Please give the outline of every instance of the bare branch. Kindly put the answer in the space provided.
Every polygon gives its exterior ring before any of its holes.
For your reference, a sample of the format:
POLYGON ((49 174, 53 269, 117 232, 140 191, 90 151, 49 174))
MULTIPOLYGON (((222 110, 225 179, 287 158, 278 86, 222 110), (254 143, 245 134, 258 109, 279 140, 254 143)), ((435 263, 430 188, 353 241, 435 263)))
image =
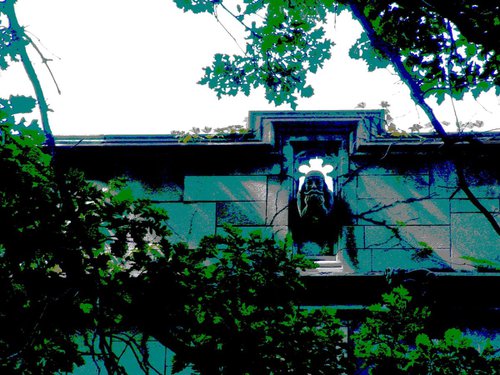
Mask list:
POLYGON ((38 46, 37 45, 30 37, 25 34, 25 36, 30 43, 37 52, 41 58, 43 63, 46 67, 55 85, 59 95, 61 95, 61 91, 59 86, 51 69, 49 64, 48 63, 52 60, 45 57, 38 46))
POLYGON ((231 37, 243 54, 247 54, 246 53, 242 47, 240 45, 236 39, 231 33, 220 20, 218 15, 217 12, 217 7, 215 7, 214 12, 214 16, 216 20, 221 26, 227 34, 231 37))
POLYGON ((250 27, 244 23, 241 19, 241 18, 236 15, 230 10, 221 2, 217 5, 219 5, 230 15, 236 20, 248 31, 252 34, 259 39, 262 39, 262 36, 258 34, 250 27))

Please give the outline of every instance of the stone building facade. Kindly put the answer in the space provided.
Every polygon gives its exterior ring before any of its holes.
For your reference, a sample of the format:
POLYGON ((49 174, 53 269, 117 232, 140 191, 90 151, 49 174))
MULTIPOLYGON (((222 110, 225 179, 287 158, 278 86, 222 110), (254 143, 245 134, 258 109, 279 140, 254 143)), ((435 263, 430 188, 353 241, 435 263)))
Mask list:
POLYGON ((250 112, 248 132, 216 137, 197 137, 188 141, 177 136, 139 136, 57 137, 58 158, 65 166, 83 169, 90 179, 102 182, 114 177, 124 176, 137 197, 145 197, 168 210, 173 241, 184 241, 194 248, 203 236, 223 232, 225 223, 241 228, 245 234, 258 230, 264 235, 293 243, 291 251, 302 252, 314 259, 318 267, 305 273, 304 278, 308 291, 305 298, 311 305, 326 304, 338 306, 348 315, 376 300, 384 288, 388 274, 432 275, 436 294, 442 301, 442 314, 463 323, 479 316, 488 329, 498 330, 499 295, 491 295, 486 301, 473 291, 483 288, 499 288, 500 238, 484 213, 469 198, 461 185, 463 178, 483 209, 497 222, 500 209, 500 171, 498 164, 500 153, 500 139, 493 134, 481 134, 479 145, 458 143, 449 147, 433 136, 392 137, 383 131, 384 112, 380 110, 357 110, 353 111, 277 112, 250 112), (315 175, 324 194, 317 193, 314 199, 307 196, 307 181, 315 175))

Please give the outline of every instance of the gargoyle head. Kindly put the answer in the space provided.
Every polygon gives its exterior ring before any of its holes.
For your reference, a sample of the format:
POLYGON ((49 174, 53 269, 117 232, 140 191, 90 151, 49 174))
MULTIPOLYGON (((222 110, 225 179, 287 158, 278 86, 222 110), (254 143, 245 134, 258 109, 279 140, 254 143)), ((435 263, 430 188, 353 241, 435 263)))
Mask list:
POLYGON ((298 208, 300 217, 307 220, 312 223, 319 223, 328 217, 333 205, 333 193, 329 190, 322 172, 313 170, 306 174, 304 182, 299 192, 298 201, 298 208))

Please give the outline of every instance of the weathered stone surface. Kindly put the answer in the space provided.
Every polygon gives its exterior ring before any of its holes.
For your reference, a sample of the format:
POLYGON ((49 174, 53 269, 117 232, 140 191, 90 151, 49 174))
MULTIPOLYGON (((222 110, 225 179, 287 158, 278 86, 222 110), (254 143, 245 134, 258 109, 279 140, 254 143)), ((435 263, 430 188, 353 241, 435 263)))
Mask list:
POLYGON ((479 259, 488 259, 500 263, 500 238, 482 213, 459 213, 451 215, 451 251, 453 262, 457 264, 461 264, 468 263, 461 257, 467 256, 479 259))
POLYGON ((266 194, 267 176, 185 176, 184 201, 266 201, 266 194))
POLYGON ((436 252, 428 258, 422 259, 418 259, 414 258, 415 250, 409 249, 378 249, 372 251, 372 263, 371 270, 374 272, 383 272, 389 269, 404 269, 408 270, 425 268, 432 270, 448 269, 449 267, 447 260, 441 258, 436 252))
POLYGON ((273 238, 278 241, 286 241, 289 234, 289 231, 288 226, 282 226, 276 225, 278 226, 266 227, 273 232, 273 238))
MULTIPOLYGON (((290 218, 297 213, 291 179, 300 176, 298 168, 315 155, 334 167, 340 193, 351 209, 353 221, 343 220, 342 237, 334 245, 334 253, 339 251, 345 259, 346 268, 359 273, 384 271, 387 267, 418 268, 449 263, 464 264, 463 255, 482 259, 498 259, 499 239, 484 218, 458 188, 455 164, 435 145, 419 144, 416 140, 398 141, 394 148, 379 137, 376 142, 363 143, 362 130, 353 123, 337 124, 318 121, 316 112, 312 118, 310 114, 286 114, 285 118, 298 116, 300 121, 289 126, 283 123, 266 123, 268 133, 264 136, 259 126, 255 140, 268 137, 270 144, 196 147, 179 147, 175 139, 160 139, 161 148, 136 150, 132 158, 129 154, 138 140, 134 138, 122 139, 134 146, 114 155, 114 164, 105 168, 94 161, 98 170, 92 178, 106 180, 102 176, 125 175, 134 180, 128 185, 135 197, 151 199, 163 205, 171 214, 170 226, 174 232, 173 241, 184 241, 195 247, 204 235, 222 232, 223 223, 230 223, 247 234, 254 230, 261 230, 264 236, 273 235, 281 240, 286 238, 290 218), (434 250, 431 261, 415 258, 416 249, 428 246, 434 250), (398 228, 398 239, 390 228, 398 228), (310 119, 316 124, 312 129, 310 119)), ((496 215, 500 212, 500 187, 493 157, 477 159, 464 155, 464 172, 471 189, 489 211, 496 215)), ((81 148, 76 148, 67 153, 77 161, 82 159, 73 155, 81 148)), ((94 160, 107 159, 94 153, 105 149, 93 150, 94 160)), ((276 112, 264 121, 275 121, 276 112)), ((101 155, 112 155, 111 150, 101 155)), ((494 156, 491 148, 487 155, 494 156)), ((149 137, 145 145, 151 145, 149 137)))
POLYGON ((265 225, 265 220, 266 206, 265 202, 253 201, 255 202, 217 202, 217 225, 221 225, 225 223, 237 226, 244 225, 265 225))
POLYGON ((458 184, 453 163, 449 162, 441 163, 436 165, 430 169, 430 192, 431 196, 438 198, 449 198, 456 193, 458 184))
POLYGON ((365 229, 365 239, 367 248, 421 248, 425 246, 424 243, 434 249, 449 249, 450 245, 450 239, 449 226, 415 226, 393 227, 389 228, 378 226, 367 226, 365 229), (397 234, 399 238, 395 235, 397 234))
POLYGON ((361 248, 365 248, 365 226, 350 226, 344 228, 342 237, 340 243, 340 249, 354 248, 358 249, 361 248))
POLYGON ((400 200, 388 199, 361 199, 354 202, 355 209, 353 208, 354 212, 359 215, 358 222, 359 225, 378 225, 382 224, 391 225, 398 225, 402 224, 409 225, 438 225, 449 224, 449 200, 445 199, 400 200))
POLYGON ((358 185, 357 193, 359 198, 391 198, 397 200, 402 200, 410 198, 418 198, 427 197, 429 194, 429 180, 427 175, 398 175, 394 176, 380 175, 375 176, 361 176, 357 177, 358 185))
MULTIPOLYGON (((469 185, 469 188, 476 198, 482 199, 487 198, 498 198, 500 195, 500 185, 490 184, 492 185, 469 185)), ((460 189, 455 196, 457 198, 467 198, 464 192, 460 189)))
MULTIPOLYGON (((466 199, 467 197, 463 191, 458 188, 458 180, 453 163, 447 162, 435 166, 431 169, 430 190, 431 195, 435 197, 448 198, 461 198, 466 199)), ((465 174, 468 186, 473 194, 478 198, 494 198, 498 199, 500 195, 500 184, 498 180, 494 178, 491 174, 487 173, 487 169, 480 169, 482 170, 466 171, 465 174)))
POLYGON ((373 249, 358 249, 356 256, 356 263, 354 264, 345 252, 343 257, 346 261, 346 264, 350 266, 355 272, 360 273, 366 273, 373 272, 373 249))
POLYGON ((267 198, 267 204, 266 223, 270 225, 288 225, 288 209, 290 194, 288 187, 289 183, 288 181, 282 182, 276 177, 271 177, 268 179, 267 198))
MULTIPOLYGON (((413 270, 417 269, 475 271, 474 264, 488 265, 488 261, 500 264, 500 238, 485 218, 459 188, 454 163, 445 158, 462 159, 469 187, 484 206, 500 220, 500 184, 498 172, 498 141, 489 134, 477 136, 485 141, 481 146, 456 144, 446 152, 436 137, 398 139, 385 137, 382 129, 383 111, 356 110, 343 112, 264 112, 251 114, 250 129, 255 130, 255 138, 248 138, 249 142, 228 142, 220 140, 213 143, 195 142, 181 145, 174 136, 110 136, 84 139, 80 137, 58 145, 59 161, 66 167, 83 167, 90 178, 101 181, 120 176, 129 176, 131 195, 152 200, 169 212, 173 243, 181 241, 194 248, 205 235, 224 234, 223 223, 230 223, 246 235, 259 230, 263 236, 283 240, 287 238, 290 213, 298 212, 295 206, 289 211, 288 205, 295 192, 286 176, 298 177, 298 166, 306 157, 326 155, 325 162, 334 165, 342 195, 353 213, 354 223, 345 220, 341 239, 332 246, 338 257, 317 255, 323 266, 303 273, 312 276, 342 276, 322 278, 307 291, 312 305, 333 303, 345 308, 344 314, 372 303, 370 295, 374 296, 384 288, 383 275, 387 269, 413 270), (432 254, 424 256, 418 250, 432 247, 432 254), (398 229, 399 240, 387 226, 398 229), (366 119, 367 130, 359 124, 366 119), (348 272, 356 275, 343 277, 348 272)), ((495 289, 490 282, 498 276, 455 272, 436 276, 436 290, 444 291, 447 304, 446 316, 459 322, 479 323, 484 337, 484 321, 498 329, 494 303, 471 305, 470 298, 475 290, 490 288, 493 294, 495 289)), ((173 353, 154 342, 149 344, 151 363, 157 368, 171 369, 173 353)), ((123 352, 122 362, 135 363, 134 355, 117 342, 116 352, 123 352)), ((141 369, 132 365, 126 369, 131 373, 140 373, 141 369)), ((299 244, 292 244, 292 251, 298 252, 299 244)))
POLYGON ((195 203, 191 204, 181 203, 162 203, 157 205, 166 210, 169 216, 168 224, 173 234, 171 238, 173 242, 186 242, 191 247, 196 247, 203 236, 215 234, 216 222, 216 207, 215 203, 195 203))
MULTIPOLYGON (((435 197, 448 198, 449 200, 452 196, 454 198, 467 199, 466 194, 462 190, 457 188, 457 183, 452 181, 447 184, 445 181, 436 181, 436 184, 431 185, 430 191, 432 196, 435 197)), ((493 185, 469 185, 469 188, 476 198, 483 199, 494 199, 499 197, 500 193, 500 187, 493 185)))
POLYGON ((167 183, 160 187, 156 188, 149 187, 145 184, 138 181, 131 181, 127 183, 127 186, 131 188, 135 197, 140 198, 149 199, 155 202, 181 201, 183 192, 182 187, 178 184, 173 182, 167 183))
MULTIPOLYGON (((480 213, 479 209, 468 199, 451 199, 451 213, 480 213)), ((479 199, 480 203, 490 212, 499 212, 499 199, 479 199)))
POLYGON ((357 200, 357 181, 354 177, 354 179, 347 181, 339 181, 341 186, 340 189, 339 193, 344 197, 351 207, 352 210, 357 200))

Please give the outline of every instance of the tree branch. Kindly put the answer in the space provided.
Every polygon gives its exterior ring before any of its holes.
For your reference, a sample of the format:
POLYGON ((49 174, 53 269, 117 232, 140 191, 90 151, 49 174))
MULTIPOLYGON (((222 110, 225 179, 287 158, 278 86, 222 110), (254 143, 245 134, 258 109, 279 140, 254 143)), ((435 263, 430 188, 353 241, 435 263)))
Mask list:
MULTIPOLYGON (((224 30, 233 40, 237 46, 242 52, 245 56, 246 53, 242 47, 240 45, 236 39, 231 33, 220 20, 218 15, 217 12, 217 7, 214 7, 214 13, 213 13, 216 20, 221 26, 224 30)), ((225 7, 223 8, 227 10, 225 7)))
POLYGON ((46 67, 53 81, 59 95, 61 95, 61 91, 56 79, 48 63, 48 61, 54 61, 45 57, 40 49, 36 44, 30 37, 25 34, 26 38, 36 51, 39 55, 42 60, 42 62, 46 67))
MULTIPOLYGON (((372 46, 380 51, 388 58, 395 68, 402 81, 407 85, 410 90, 410 94, 414 101, 424 112, 430 120, 433 127, 442 140, 445 146, 452 145, 459 141, 467 141, 472 144, 482 143, 476 137, 467 135, 466 140, 461 134, 452 137, 446 132, 441 123, 435 115, 431 107, 426 103, 423 91, 418 83, 409 72, 399 56, 395 51, 394 47, 377 35, 371 23, 364 14, 357 2, 353 1, 348 3, 354 15, 358 20, 367 34, 372 46)), ((500 235, 500 229, 498 224, 493 216, 480 202, 473 194, 468 186, 462 169, 456 160, 455 163, 460 187, 473 204, 483 213, 496 232, 500 235)))
POLYGON ((10 24, 9 26, 13 33, 18 35, 13 37, 13 42, 20 57, 24 68, 30 81, 31 81, 39 107, 42 125, 43 130, 46 138, 46 143, 52 155, 54 153, 55 143, 49 122, 48 115, 49 108, 44 95, 42 87, 36 72, 27 52, 25 45, 22 42, 23 39, 29 41, 30 39, 26 37, 23 29, 20 25, 17 18, 14 7, 14 1, 9 0, 4 3, 4 12, 7 16, 10 24))
POLYGON ((252 27, 250 27, 243 22, 241 18, 236 15, 223 4, 222 1, 217 5, 219 5, 230 15, 238 22, 249 32, 253 35, 258 39, 262 39, 262 36, 256 33, 252 27))
POLYGON ((458 184, 459 188, 463 191, 472 204, 481 212, 488 221, 499 236, 500 236, 500 226, 491 212, 488 211, 475 196, 470 189, 467 183, 462 163, 458 161, 455 161, 456 171, 458 180, 458 184))
POLYGON ((349 5, 354 15, 358 20, 367 34, 372 45, 381 51, 384 55, 388 57, 390 61, 395 67, 398 74, 403 82, 405 82, 410 90, 410 94, 413 99, 429 118, 433 127, 445 143, 448 143, 449 139, 447 133, 440 122, 435 115, 433 110, 426 102, 421 88, 408 71, 398 55, 393 51, 393 47, 377 35, 370 22, 356 3, 350 1, 349 5))

